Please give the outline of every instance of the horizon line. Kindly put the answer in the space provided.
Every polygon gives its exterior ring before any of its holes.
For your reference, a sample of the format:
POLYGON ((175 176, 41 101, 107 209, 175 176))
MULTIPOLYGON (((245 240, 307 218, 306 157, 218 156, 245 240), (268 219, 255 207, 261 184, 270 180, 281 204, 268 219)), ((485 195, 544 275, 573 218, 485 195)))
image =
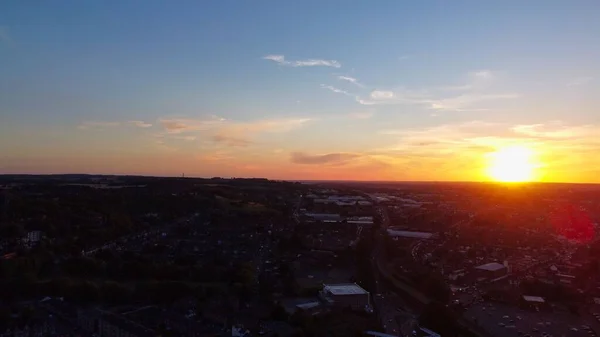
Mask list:
POLYGON ((537 181, 515 182, 504 182, 489 180, 400 180, 359 180, 325 179, 275 179, 264 177, 234 177, 214 176, 210 177, 194 176, 154 175, 138 174, 116 174, 94 173, 0 173, 0 177, 13 176, 101 176, 124 177, 166 178, 189 179, 213 179, 217 178, 222 179, 264 179, 272 181, 276 181, 316 183, 324 183, 331 182, 350 183, 354 182, 361 183, 482 183, 486 184, 511 185, 551 184, 566 184, 589 185, 600 185, 600 182, 576 182, 554 181, 537 181))

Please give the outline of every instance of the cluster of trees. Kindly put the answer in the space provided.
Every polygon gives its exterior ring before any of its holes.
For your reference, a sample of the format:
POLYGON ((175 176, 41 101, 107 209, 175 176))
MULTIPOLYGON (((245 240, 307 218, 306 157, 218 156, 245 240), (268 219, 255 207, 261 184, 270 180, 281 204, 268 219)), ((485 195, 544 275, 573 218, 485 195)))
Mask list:
POLYGON ((453 337, 462 335, 457 323, 458 319, 458 315, 441 302, 433 301, 426 306, 419 317, 419 324, 422 326, 432 330, 443 336, 453 337))
POLYGON ((286 321, 296 328, 297 332, 293 335, 296 337, 331 336, 333 337, 338 336, 362 336, 364 332, 370 330, 379 331, 381 328, 373 315, 353 311, 349 309, 338 311, 333 311, 314 316, 307 313, 301 310, 297 310, 294 314, 290 315, 286 313, 284 308, 279 305, 274 308, 272 314, 272 318, 277 320, 286 321))
POLYGON ((35 315, 35 311, 32 307, 28 306, 23 306, 18 308, 0 307, 0 331, 4 331, 6 329, 10 327, 17 327, 21 328, 31 323, 35 315))
POLYGON ((117 256, 109 251, 100 251, 96 257, 74 257, 65 259, 57 264, 53 254, 14 258, 0 261, 0 281, 4 290, 3 295, 7 301, 32 298, 43 296, 61 296, 93 302, 98 301, 112 302, 127 299, 144 299, 158 302, 183 296, 197 294, 199 285, 213 284, 232 291, 241 297, 248 298, 251 293, 251 287, 256 279, 253 264, 243 263, 229 267, 222 264, 196 265, 189 259, 180 258, 176 263, 154 261, 146 257, 127 254, 117 256))
POLYGON ((520 287, 523 293, 523 294, 543 297, 548 300, 551 301, 566 303, 572 303, 580 301, 583 299, 582 295, 570 287, 567 287, 561 284, 551 284, 534 279, 535 280, 526 280, 520 283, 520 287))
POLYGON ((355 256, 357 275, 357 280, 360 285, 365 289, 370 291, 375 288, 375 278, 372 267, 371 262, 372 253, 374 248, 374 241, 373 236, 376 230, 373 230, 371 235, 361 238, 356 245, 355 256))
POLYGON ((205 299, 209 297, 227 293, 228 288, 219 284, 209 284, 174 281, 144 281, 126 282, 79 280, 67 278, 60 278, 47 281, 39 281, 28 279, 18 279, 0 282, 3 289, 0 297, 4 303, 11 303, 22 299, 37 298, 46 296, 57 297, 62 297, 71 302, 85 304, 98 302, 113 304, 140 303, 171 303, 185 296, 194 296, 200 299, 205 299))

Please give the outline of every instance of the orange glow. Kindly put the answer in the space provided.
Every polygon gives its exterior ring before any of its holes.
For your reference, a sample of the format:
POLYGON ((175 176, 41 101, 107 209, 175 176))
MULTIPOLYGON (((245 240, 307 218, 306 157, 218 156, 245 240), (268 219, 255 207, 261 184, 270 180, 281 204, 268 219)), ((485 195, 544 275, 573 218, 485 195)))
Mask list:
POLYGON ((490 159, 488 165, 488 174, 493 180, 501 182, 528 182, 534 180, 537 166, 533 160, 533 151, 526 147, 516 146, 499 149, 499 150, 490 154, 490 159))

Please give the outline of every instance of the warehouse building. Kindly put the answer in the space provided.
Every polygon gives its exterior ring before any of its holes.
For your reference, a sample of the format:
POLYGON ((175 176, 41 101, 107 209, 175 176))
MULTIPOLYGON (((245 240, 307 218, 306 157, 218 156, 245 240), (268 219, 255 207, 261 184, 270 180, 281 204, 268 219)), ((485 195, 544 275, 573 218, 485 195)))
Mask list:
POLYGON ((508 271, 507 266, 495 262, 491 262, 493 263, 489 263, 475 267, 478 277, 489 279, 496 279, 503 276, 507 275, 508 271))
POLYGON ((347 284, 324 284, 322 291, 320 293, 320 298, 331 305, 342 307, 350 307, 357 310, 364 310, 370 308, 370 293, 355 283, 349 283, 347 284))

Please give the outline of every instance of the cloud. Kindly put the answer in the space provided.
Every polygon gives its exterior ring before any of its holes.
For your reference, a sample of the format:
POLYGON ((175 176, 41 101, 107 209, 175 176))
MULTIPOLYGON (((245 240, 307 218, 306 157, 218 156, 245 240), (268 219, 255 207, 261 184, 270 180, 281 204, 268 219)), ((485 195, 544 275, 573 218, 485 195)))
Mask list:
POLYGON ((351 94, 346 91, 329 85, 321 84, 321 88, 327 89, 333 92, 343 94, 349 96, 351 96, 351 94))
POLYGON ((132 120, 134 121, 121 122, 117 121, 85 121, 81 123, 81 124, 77 126, 80 129, 102 129, 118 127, 127 126, 133 126, 141 128, 148 128, 152 126, 152 124, 147 123, 143 121, 132 120))
POLYGON ((147 128, 152 127, 152 124, 144 122, 145 121, 132 120, 134 121, 128 121, 128 124, 141 128, 147 128))
POLYGON ((302 127, 312 119, 306 118, 270 119, 251 121, 238 121, 228 120, 214 116, 200 119, 189 119, 185 118, 173 119, 161 119, 159 122, 165 133, 161 136, 175 138, 180 134, 188 135, 205 136, 211 141, 233 147, 247 146, 253 143, 252 139, 260 134, 269 133, 285 133, 302 127))
POLYGON ((268 56, 264 56, 263 59, 273 61, 280 64, 289 64, 289 62, 285 60, 285 56, 283 55, 266 55, 268 56))
POLYGON ((235 147, 244 147, 250 145, 252 142, 246 139, 232 137, 225 135, 214 135, 212 138, 213 141, 217 143, 222 143, 228 146, 235 147))
POLYGON ((430 108, 437 110, 456 111, 484 111, 489 110, 484 108, 473 108, 471 107, 477 103, 487 101, 519 98, 519 95, 515 93, 507 93, 505 94, 466 94, 454 97, 432 101, 430 108))
POLYGON ((580 86, 585 85, 593 81, 593 77, 589 76, 585 76, 581 77, 578 77, 573 79, 567 83, 567 86, 573 87, 574 86, 580 86))
POLYGON ((403 55, 397 58, 399 59, 397 60, 401 61, 409 59, 412 56, 408 55, 403 55))
POLYGON ((480 105, 486 101, 513 99, 520 96, 516 93, 501 93, 491 92, 488 87, 493 81, 495 77, 494 73, 488 70, 481 70, 467 74, 468 81, 464 84, 427 89, 413 89, 401 88, 394 90, 384 90, 378 89, 371 92, 368 98, 356 97, 356 101, 363 105, 419 105, 429 109, 448 111, 485 111, 489 109, 480 105))
POLYGON ((597 136, 600 132, 600 125, 569 125, 556 121, 525 125, 512 125, 479 121, 470 121, 465 123, 446 124, 417 129, 391 130, 383 130, 379 133, 396 137, 397 143, 393 146, 375 150, 375 153, 400 158, 413 158, 425 161, 444 160, 448 162, 462 158, 466 161, 471 160, 474 164, 484 158, 486 154, 507 146, 526 146, 532 149, 542 164, 554 167, 546 171, 552 176, 556 159, 560 157, 561 164, 579 162, 589 165, 599 165, 591 154, 600 152, 600 140, 597 136))
POLYGON ((347 162, 361 157, 361 154, 347 153, 331 153, 319 155, 311 155, 301 152, 292 152, 291 155, 291 162, 297 164, 319 165, 326 164, 343 164, 347 162))
POLYGON ((433 101, 429 98, 429 94, 425 91, 421 90, 409 90, 402 88, 395 91, 387 90, 375 90, 371 92, 368 99, 361 99, 360 97, 356 97, 357 102, 363 105, 383 105, 406 104, 429 104, 433 101))
POLYGON ((296 61, 292 62, 292 66, 297 67, 318 66, 323 66, 330 67, 339 68, 342 66, 341 65, 338 61, 334 60, 312 59, 307 59, 309 60, 304 60, 296 61))
POLYGON ((222 125, 227 121, 223 118, 212 116, 205 119, 162 119, 158 121, 164 129, 169 133, 177 133, 208 130, 222 125))
POLYGON ((12 39, 10 35, 7 27, 1 26, 0 27, 0 43, 8 43, 12 42, 12 39))
POLYGON ((355 119, 369 119, 373 117, 374 116, 374 112, 372 111, 364 111, 360 112, 355 112, 348 115, 350 118, 355 119))
POLYGON ((475 71, 470 73, 469 75, 477 79, 489 79, 493 78, 494 74, 489 70, 478 70, 480 71, 475 71))
POLYGON ((197 158, 198 159, 209 162, 229 162, 234 159, 235 159, 229 152, 225 151, 214 151, 216 152, 212 152, 204 154, 198 155, 197 158))
POLYGON ((517 125, 510 129, 517 134, 544 139, 573 139, 593 137, 600 134, 600 128, 594 125, 588 124, 589 125, 570 126, 561 121, 551 121, 539 124, 517 125))
POLYGON ((286 60, 284 55, 271 54, 273 55, 267 55, 262 58, 266 60, 272 61, 281 65, 295 67, 309 67, 320 66, 337 68, 341 68, 341 63, 335 60, 317 59, 311 59, 290 61, 286 60))
POLYGON ((371 92, 370 97, 371 99, 378 100, 386 100, 393 99, 396 95, 391 91, 376 91, 378 90, 371 92))
POLYGON ((173 139, 187 141, 193 141, 197 139, 197 137, 195 136, 172 136, 171 138, 173 139))
POLYGON ((495 73, 489 70, 477 70, 479 71, 474 71, 467 74, 465 83, 456 85, 442 86, 441 89, 445 91, 459 91, 480 90, 485 88, 491 84, 497 77, 495 73))
POLYGON ((85 121, 78 126, 79 129, 88 129, 97 128, 99 129, 116 127, 121 125, 121 123, 119 122, 111 122, 91 121, 85 121))
POLYGON ((434 156, 438 157, 470 149, 488 149, 496 145, 504 143, 503 138, 507 133, 504 125, 500 124, 474 120, 461 123, 445 124, 418 129, 381 130, 379 134, 394 136, 398 137, 398 144, 386 150, 397 151, 409 153, 434 156))
POLYGON ((360 87, 364 87, 364 85, 358 82, 359 81, 355 78, 347 76, 338 76, 339 81, 340 80, 349 82, 360 87))

